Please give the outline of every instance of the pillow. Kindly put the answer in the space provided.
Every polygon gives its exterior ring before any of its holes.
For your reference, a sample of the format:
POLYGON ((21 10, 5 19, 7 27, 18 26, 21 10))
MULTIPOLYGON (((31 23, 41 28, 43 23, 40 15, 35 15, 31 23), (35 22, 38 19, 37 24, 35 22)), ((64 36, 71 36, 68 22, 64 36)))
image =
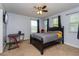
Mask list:
POLYGON ((57 32, 57 37, 60 38, 62 38, 62 32, 60 31, 57 32))

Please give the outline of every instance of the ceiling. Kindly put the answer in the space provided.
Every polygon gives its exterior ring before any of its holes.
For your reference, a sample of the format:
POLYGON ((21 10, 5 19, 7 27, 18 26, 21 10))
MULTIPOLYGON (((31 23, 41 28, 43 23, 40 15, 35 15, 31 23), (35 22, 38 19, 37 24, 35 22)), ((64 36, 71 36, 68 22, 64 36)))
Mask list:
POLYGON ((7 12, 9 12, 19 14, 32 17, 38 17, 43 18, 48 17, 53 15, 64 11, 67 10, 74 8, 79 6, 79 3, 38 3, 40 4, 36 3, 4 3, 2 4, 4 8, 7 12), (32 7, 37 6, 39 5, 47 5, 47 8, 48 12, 47 13, 43 13, 43 15, 37 15, 34 8, 32 7))

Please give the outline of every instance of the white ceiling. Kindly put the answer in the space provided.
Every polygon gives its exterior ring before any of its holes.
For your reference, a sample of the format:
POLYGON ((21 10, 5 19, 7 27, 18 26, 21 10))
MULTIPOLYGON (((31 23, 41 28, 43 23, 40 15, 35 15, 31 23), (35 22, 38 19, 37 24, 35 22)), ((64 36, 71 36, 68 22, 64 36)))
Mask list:
POLYGON ((34 3, 4 3, 2 4, 4 8, 7 12, 9 12, 19 14, 32 17, 38 17, 43 18, 48 17, 53 15, 64 11, 67 10, 74 8, 79 6, 79 3, 44 3, 46 4, 42 3, 44 4, 40 3, 42 4, 38 3, 40 4, 34 3), (39 6, 37 5, 47 5, 48 12, 43 14, 44 15, 37 15, 33 7, 35 6, 39 6))

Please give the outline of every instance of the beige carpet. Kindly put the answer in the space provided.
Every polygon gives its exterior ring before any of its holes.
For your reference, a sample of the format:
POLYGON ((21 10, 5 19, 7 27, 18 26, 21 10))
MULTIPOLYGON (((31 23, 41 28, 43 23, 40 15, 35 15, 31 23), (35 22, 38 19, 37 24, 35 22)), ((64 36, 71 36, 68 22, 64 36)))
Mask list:
MULTIPOLYGON (((4 53, 0 54, 2 56, 41 56, 40 52, 32 45, 28 42, 30 41, 24 41, 20 43, 19 42, 20 47, 12 50, 5 50, 4 53)), ((79 49, 77 48, 72 47, 67 45, 57 44, 59 45, 52 46, 44 50, 44 56, 79 56, 79 49)))

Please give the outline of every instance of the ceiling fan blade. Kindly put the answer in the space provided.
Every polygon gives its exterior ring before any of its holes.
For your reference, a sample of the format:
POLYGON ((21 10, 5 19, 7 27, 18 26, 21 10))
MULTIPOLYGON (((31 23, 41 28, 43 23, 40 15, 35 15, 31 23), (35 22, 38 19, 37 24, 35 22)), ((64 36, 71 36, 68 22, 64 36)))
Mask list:
POLYGON ((44 9, 47 7, 47 6, 46 5, 41 8, 44 9))
POLYGON ((48 10, 41 10, 44 12, 48 12, 48 10))

